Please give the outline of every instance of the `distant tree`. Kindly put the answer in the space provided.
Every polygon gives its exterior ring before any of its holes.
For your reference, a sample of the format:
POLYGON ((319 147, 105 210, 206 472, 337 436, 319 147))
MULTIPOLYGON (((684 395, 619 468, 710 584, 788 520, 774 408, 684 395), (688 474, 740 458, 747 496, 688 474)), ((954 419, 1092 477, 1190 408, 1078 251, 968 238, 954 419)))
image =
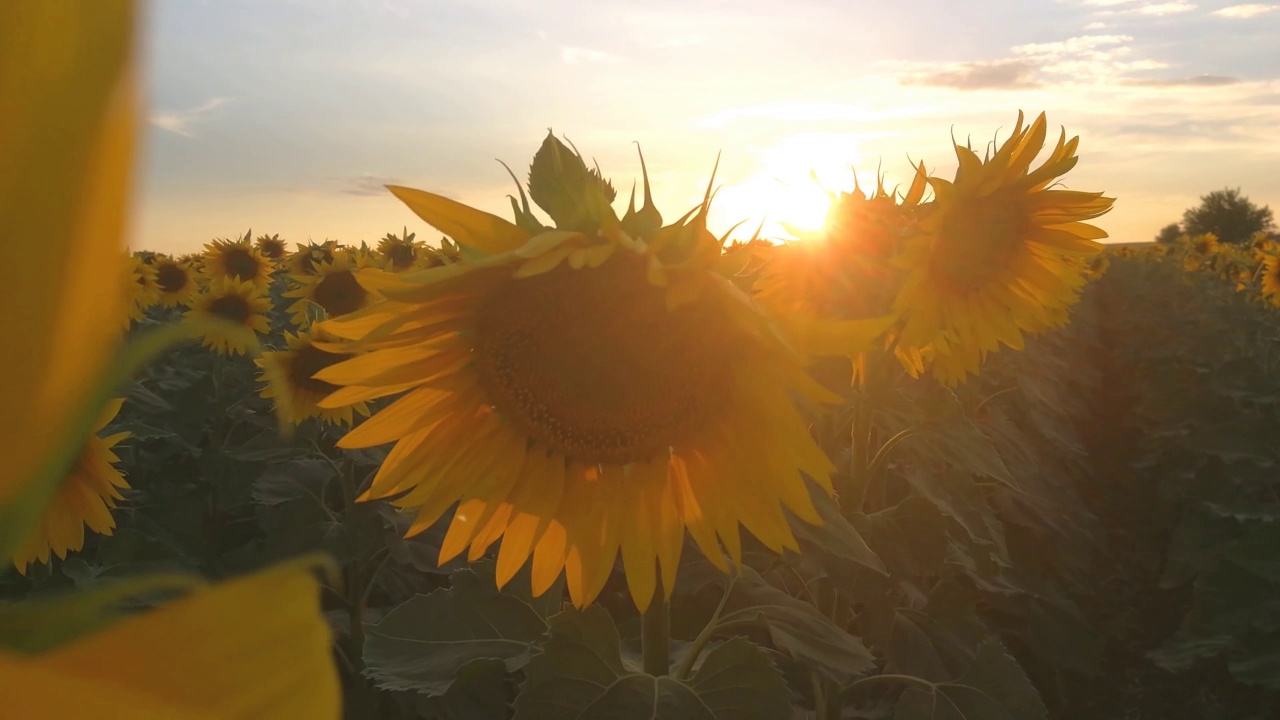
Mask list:
POLYGON ((1182 230, 1180 224, 1176 222, 1168 225, 1161 229, 1155 238, 1155 242, 1159 243, 1168 244, 1174 243, 1182 234, 1182 230))
POLYGON ((1185 211, 1181 227, 1185 233, 1192 235, 1212 233, 1225 243, 1241 243, 1249 241, 1257 231, 1270 231, 1273 227, 1273 217, 1271 209, 1266 206, 1259 207, 1242 194, 1239 188, 1233 189, 1225 188, 1201 197, 1201 205, 1185 211))

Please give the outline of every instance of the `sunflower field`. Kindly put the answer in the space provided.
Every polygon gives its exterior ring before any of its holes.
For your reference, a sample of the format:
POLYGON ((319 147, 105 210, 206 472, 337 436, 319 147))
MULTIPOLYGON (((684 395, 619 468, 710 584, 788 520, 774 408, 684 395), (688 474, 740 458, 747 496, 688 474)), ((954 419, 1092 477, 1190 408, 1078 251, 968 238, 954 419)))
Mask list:
POLYGON ((298 242, 248 231, 177 257, 123 246, 138 108, 129 6, 107 2, 70 12, 35 4, 0 9, 0 146, 17 149, 0 173, 1 262, 30 269, 0 287, 25 346, 5 355, 3 432, 9 456, 0 484, 0 708, 2 717, 783 720, 1030 720, 1054 718, 1274 718, 1280 706, 1280 250, 1268 235, 1237 246, 1203 235, 1140 248, 1099 244, 1113 197, 1061 187, 1078 161, 1079 139, 1019 113, 1012 134, 985 147, 954 146, 959 170, 943 179, 919 163, 908 186, 836 192, 824 231, 782 238, 712 234, 705 226, 716 180, 696 207, 658 210, 645 167, 624 203, 611 179, 551 133, 535 151, 505 219, 420 189, 387 189, 441 237, 424 242, 404 228, 374 243, 298 242), (39 47, 58 62, 24 62, 39 47))

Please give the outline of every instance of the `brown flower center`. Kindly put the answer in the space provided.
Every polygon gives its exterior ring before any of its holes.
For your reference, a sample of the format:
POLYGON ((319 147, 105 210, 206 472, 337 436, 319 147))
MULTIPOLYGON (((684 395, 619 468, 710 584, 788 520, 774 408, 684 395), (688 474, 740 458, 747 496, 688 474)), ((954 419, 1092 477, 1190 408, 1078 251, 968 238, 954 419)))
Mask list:
POLYGON ((157 271, 157 284, 164 293, 174 293, 182 290, 187 287, 190 278, 187 272, 177 264, 170 262, 158 264, 157 271))
POLYGON ((486 300, 478 315, 474 348, 478 370, 491 402, 526 433, 568 456, 589 463, 622 463, 648 460, 681 441, 724 404, 731 380, 725 373, 736 345, 712 299, 699 299, 668 311, 663 290, 647 283, 643 261, 632 256, 616 256, 597 269, 573 270, 564 265, 548 273, 502 283, 486 300))
POLYGON ((207 306, 207 312, 242 326, 247 325, 252 313, 252 307, 247 299, 239 295, 224 295, 212 299, 207 306))
POLYGON ((310 299, 324 309, 329 316, 334 317, 344 315, 364 307, 370 294, 357 281, 353 272, 349 270, 331 272, 316 284, 310 299))
POLYGON ((285 253, 285 243, 279 239, 267 237, 263 237, 258 240, 258 249, 264 256, 270 259, 280 259, 285 253))
POLYGON ((311 377, 316 373, 325 368, 351 357, 349 353, 331 353, 307 344, 294 351, 289 358, 287 373, 290 385, 306 391, 326 396, 339 389, 338 386, 311 377))
POLYGON ((302 275, 313 275, 316 271, 316 263, 332 263, 334 258, 332 250, 328 247, 312 245, 299 251, 296 261, 295 272, 302 275))
POLYGON ((1002 192, 983 197, 967 199, 947 215, 935 243, 931 268, 934 275, 941 278, 951 290, 972 291, 982 288, 1008 267, 1014 253, 1023 242, 1027 233, 1027 215, 1016 197, 1002 192))
POLYGON ((223 255, 223 262, 227 275, 233 277, 242 282, 256 280, 261 269, 260 261, 248 248, 237 245, 227 247, 223 255))
POLYGON ((412 266, 416 259, 415 247, 407 243, 395 243, 390 246, 387 251, 387 256, 391 262, 393 268, 397 270, 402 270, 412 266))

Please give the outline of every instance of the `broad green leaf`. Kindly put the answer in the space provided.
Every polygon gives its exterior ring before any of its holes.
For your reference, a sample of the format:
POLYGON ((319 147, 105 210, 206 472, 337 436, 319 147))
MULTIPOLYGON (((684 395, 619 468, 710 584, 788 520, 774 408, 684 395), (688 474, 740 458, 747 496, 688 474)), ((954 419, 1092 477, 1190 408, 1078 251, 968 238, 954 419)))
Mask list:
POLYGON ((526 679, 515 702, 516 720, 540 720, 544 718, 591 720, 607 718, 613 720, 762 720, 785 717, 789 710, 789 694, 783 680, 761 649, 738 637, 708 651, 696 675, 686 684, 668 676, 655 677, 634 670, 622 660, 618 634, 611 618, 601 606, 593 605, 581 611, 570 608, 550 619, 550 636, 541 651, 525 668, 526 679))
POLYGON ((734 637, 708 651, 689 683, 695 693, 712 713, 716 720, 772 720, 788 717, 791 694, 783 677, 763 650, 742 637, 734 637))
POLYGON ((987 643, 980 648, 971 667, 960 677, 952 681, 933 684, 931 690, 911 685, 899 699, 893 715, 894 720, 1047 720, 1048 712, 1035 689, 1017 663, 996 643, 987 643))
POLYGON ((507 720, 510 714, 507 685, 507 670, 504 662, 497 659, 482 659, 473 661, 461 667, 449 689, 441 696, 416 696, 413 704, 419 715, 434 720, 507 720))
POLYGON ((392 690, 415 690, 432 696, 446 693, 463 667, 477 660, 497 659, 502 661, 508 671, 519 670, 528 662, 535 645, 546 629, 546 625, 528 605, 513 596, 502 594, 469 570, 460 570, 452 575, 452 587, 413 597, 395 608, 380 621, 367 630, 364 654, 368 674, 379 687, 392 690))
POLYGON ((895 577, 923 577, 937 574, 946 560, 949 544, 944 516, 934 504, 919 496, 910 496, 891 508, 869 515, 858 514, 853 516, 853 522, 895 577))
POLYGON ((1247 639, 1245 652, 1229 661, 1228 668, 1232 676, 1244 684, 1264 687, 1273 690, 1280 691, 1280 632, 1267 635, 1254 637, 1247 639))
POLYGON ((843 516, 835 500, 811 481, 807 481, 811 498, 824 524, 817 526, 793 519, 790 524, 805 553, 815 553, 837 562, 852 563, 872 570, 881 574, 887 574, 884 563, 868 545, 856 528, 843 516))
POLYGON ((934 470, 912 467, 903 474, 914 490, 960 524, 973 540, 993 544, 1002 558, 1008 558, 1003 526, 993 511, 982 488, 972 481, 966 473, 949 470, 934 470))
POLYGON ((836 683, 845 684, 870 669, 874 662, 871 654, 860 639, 848 633, 811 604, 793 597, 769 584, 759 573, 749 567, 742 567, 719 625, 756 624, 767 631, 774 646, 790 655, 796 662, 812 667, 836 683))

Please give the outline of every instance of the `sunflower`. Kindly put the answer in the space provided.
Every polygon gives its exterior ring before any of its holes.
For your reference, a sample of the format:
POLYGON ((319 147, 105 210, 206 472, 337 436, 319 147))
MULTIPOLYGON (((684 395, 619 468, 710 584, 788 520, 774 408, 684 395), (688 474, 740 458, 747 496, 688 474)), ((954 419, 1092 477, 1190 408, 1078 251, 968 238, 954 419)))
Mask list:
POLYGON ((226 278, 237 282, 248 283, 257 288, 265 290, 270 283, 272 264, 261 252, 246 240, 233 240, 219 239, 205 245, 203 271, 209 281, 226 278))
POLYGON ((120 491, 129 487, 122 474, 114 465, 120 460, 111 448, 130 435, 126 431, 102 437, 97 436, 116 415, 123 403, 123 399, 115 399, 105 407, 65 481, 61 485, 51 504, 44 512, 39 530, 30 536, 12 558, 18 571, 24 575, 29 564, 49 562, 50 552, 64 560, 68 552, 81 550, 85 540, 85 528, 103 535, 111 535, 116 525, 111 512, 123 497, 120 491))
POLYGON ((167 307, 174 307, 179 305, 190 306, 199 291, 199 287, 195 275, 191 269, 178 260, 167 257, 159 257, 153 265, 158 293, 158 302, 167 307))
MULTIPOLYGON (((189 322, 198 322, 213 319, 229 322, 242 329, 262 334, 268 333, 270 329, 266 314, 270 308, 270 301, 262 291, 249 282, 239 282, 230 278, 222 278, 211 281, 210 285, 197 297, 194 304, 184 317, 189 322)), ((233 333, 218 327, 205 326, 200 328, 203 344, 221 354, 232 355, 244 354, 248 347, 248 335, 244 333, 233 333)))
MULTIPOLYGON (((262 369, 258 379, 267 384, 259 391, 262 398, 275 398, 288 420, 294 424, 300 424, 309 417, 317 417, 326 423, 351 425, 353 418, 353 411, 367 417, 369 410, 366 403, 358 402, 352 405, 334 408, 317 407, 318 402, 340 388, 332 384, 312 378, 316 372, 354 356, 350 353, 333 352, 317 347, 311 334, 296 335, 286 332, 287 350, 266 351, 254 362, 262 369), (282 390, 288 393, 283 400, 279 394, 282 390)), ((317 341, 331 341, 335 339, 318 332, 313 335, 317 341)))
MULTIPOLYGON (((836 352, 853 358, 855 383, 865 378, 866 348, 894 322, 893 303, 905 274, 889 263, 915 218, 915 212, 925 192, 927 177, 922 164, 901 203, 878 181, 875 193, 865 194, 859 187, 835 197, 822 232, 800 235, 800 241, 757 246, 756 253, 764 262, 753 287, 756 299, 775 314, 780 325, 802 352, 821 355, 836 352)), ((886 346, 892 346, 903 367, 914 376, 923 371, 922 349, 899 345, 893 332, 886 335, 886 346)))
POLYGON ((424 243, 415 240, 415 233, 409 233, 406 227, 400 236, 390 232, 379 241, 376 251, 380 266, 389 271, 401 272, 413 269, 432 267, 444 264, 443 260, 434 254, 429 253, 424 243))
POLYGON ((358 249, 335 253, 331 261, 318 261, 314 263, 314 273, 306 275, 290 275, 290 280, 298 286, 285 293, 284 297, 297 299, 288 309, 295 325, 305 327, 309 322, 309 314, 312 305, 321 308, 328 317, 336 317, 348 314, 380 300, 382 296, 378 293, 379 279, 382 274, 378 269, 369 267, 369 256, 358 249))
POLYGON ((328 240, 322 243, 309 242, 307 245, 297 244, 297 250, 287 256, 286 265, 288 272, 293 276, 307 276, 315 274, 317 264, 332 263, 340 252, 336 241, 328 240))
MULTIPOLYGON (((705 228, 706 200, 698 213, 662 228, 628 214, 620 223, 600 193, 581 183, 563 183, 561 188, 584 188, 552 208, 589 209, 598 216, 596 229, 577 217, 576 230, 531 231, 443 197, 405 188, 392 188, 417 214, 483 257, 409 275, 407 288, 387 290, 388 300, 321 326, 367 353, 320 371, 316 378, 345 387, 319 403, 326 407, 406 393, 342 438, 339 446, 354 448, 396 443, 362 498, 392 497, 393 504, 415 515, 409 534, 421 532, 457 503, 439 558, 444 563, 469 548, 468 558, 479 558, 501 537, 496 580, 503 585, 532 557, 532 591, 540 596, 563 571, 571 600, 582 608, 599 594, 620 552, 632 599, 643 610, 659 590, 670 595, 686 529, 709 561, 726 570, 725 550, 735 562, 741 560, 740 524, 775 551, 797 547, 782 508, 809 523, 819 523, 802 472, 830 493, 831 464, 811 438, 792 396, 837 401, 803 373, 800 361, 772 332, 768 321, 739 289, 714 270, 721 247, 705 228)), ((530 179, 531 195, 543 197, 536 171, 530 179)), ((579 156, 563 154, 587 176, 579 156)))
POLYGON ((144 262, 143 258, 137 255, 130 255, 125 262, 130 281, 125 286, 127 298, 126 302, 127 314, 123 319, 126 330, 131 321, 142 320, 147 310, 160 300, 160 290, 157 284, 157 271, 155 267, 144 262))
POLYGON ((1280 255, 1272 255, 1264 259, 1260 278, 1261 292, 1263 299, 1280 308, 1280 255))
POLYGON ((274 234, 269 236, 264 234, 260 236, 254 241, 254 245, 264 257, 274 262, 283 260, 288 254, 287 243, 279 238, 278 234, 274 234))
POLYGON ((910 347, 934 346, 933 374, 941 381, 954 386, 976 371, 984 358, 1003 344, 1020 350, 1025 333, 1040 333, 1062 322, 1086 281, 1084 265, 1075 259, 1090 257, 1102 249, 1096 240, 1108 234, 1085 221, 1107 213, 1115 200, 1096 193, 1048 189, 1049 185, 1076 165, 1077 136, 1068 141, 1064 131, 1048 159, 1033 172, 1028 169, 1046 140, 1045 114, 1024 128, 1021 112, 1013 135, 985 162, 966 147, 955 145, 960 165, 954 181, 928 178, 936 197, 919 222, 920 234, 908 240, 893 264, 908 273, 894 307, 906 318, 900 341, 910 347))

